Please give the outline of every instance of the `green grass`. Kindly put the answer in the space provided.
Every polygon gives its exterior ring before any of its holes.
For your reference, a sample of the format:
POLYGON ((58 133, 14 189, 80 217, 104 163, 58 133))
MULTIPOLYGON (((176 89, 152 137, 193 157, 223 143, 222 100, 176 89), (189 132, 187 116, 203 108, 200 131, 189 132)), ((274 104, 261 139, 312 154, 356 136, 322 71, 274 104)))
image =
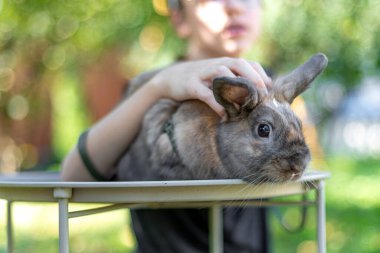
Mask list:
MULTIPOLYGON (((332 177, 326 181, 327 231, 328 253, 356 253, 360 252, 371 253, 380 252, 380 159, 355 160, 345 157, 332 157, 327 160, 328 170, 332 172, 332 177)), ((107 213, 94 215, 70 220, 70 252, 76 253, 83 252, 101 253, 108 252, 132 252, 135 242, 132 234, 128 227, 129 219, 127 211, 121 210, 107 213)), ((17 219, 14 224, 15 230, 15 252, 31 252, 58 252, 58 211, 56 205, 50 204, 36 204, 16 203, 14 209, 14 215, 17 219)), ((293 233, 286 232, 280 225, 278 220, 271 211, 272 245, 273 253, 316 253, 316 232, 315 209, 310 208, 306 226, 301 232, 293 233)), ((5 252, 6 247, 5 224, 5 201, 0 201, 0 252, 5 252)), ((281 208, 284 219, 293 225, 297 225, 300 217, 299 208, 294 207, 281 208)), ((88 208, 88 205, 75 205, 74 209, 81 209, 88 208)))
MULTIPOLYGON (((359 160, 346 157, 332 157, 327 160, 328 170, 332 173, 332 177, 326 181, 327 249, 328 253, 354 253, 361 252, 370 253, 380 252, 380 159, 373 159, 359 160)), ((279 224, 278 220, 272 215, 271 223, 273 230, 273 244, 274 252, 285 252, 308 253, 316 252, 316 229, 315 212, 314 208, 310 208, 310 213, 304 230, 298 233, 290 234, 283 229, 279 224)), ((284 217, 295 224, 299 216, 299 212, 297 208, 283 208, 284 217)))
MULTIPOLYGON (((102 253, 125 253, 132 252, 135 244, 133 235, 129 229, 129 218, 127 210, 119 210, 117 211, 70 219, 70 252, 75 253, 83 252, 102 253)), ((58 252, 58 210, 57 205, 51 204, 37 204, 15 203, 13 209, 14 220, 15 248, 15 253, 22 253, 47 252, 51 253, 58 252)), ((6 252, 5 218, 5 214, 4 210, 6 205, 5 200, 0 203, 1 226, 0 235, 0 252, 6 252)), ((80 210, 97 206, 95 205, 75 205, 72 210, 80 210)))

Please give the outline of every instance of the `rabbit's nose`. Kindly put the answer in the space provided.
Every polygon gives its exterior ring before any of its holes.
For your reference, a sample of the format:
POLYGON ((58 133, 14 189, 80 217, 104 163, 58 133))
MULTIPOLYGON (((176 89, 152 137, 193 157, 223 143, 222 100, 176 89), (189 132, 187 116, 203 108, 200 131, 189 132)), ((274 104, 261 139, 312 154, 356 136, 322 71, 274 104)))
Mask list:
POLYGON ((289 165, 288 171, 287 173, 290 178, 290 180, 295 180, 301 177, 303 173, 304 170, 303 165, 297 164, 293 162, 290 162, 289 165))
POLYGON ((294 165, 290 165, 289 170, 289 171, 292 175, 296 175, 300 173, 300 171, 299 167, 294 165))
POLYGON ((301 161, 297 160, 294 160, 289 162, 289 168, 288 168, 291 173, 297 175, 297 174, 301 174, 301 172, 305 169, 306 165, 301 161))

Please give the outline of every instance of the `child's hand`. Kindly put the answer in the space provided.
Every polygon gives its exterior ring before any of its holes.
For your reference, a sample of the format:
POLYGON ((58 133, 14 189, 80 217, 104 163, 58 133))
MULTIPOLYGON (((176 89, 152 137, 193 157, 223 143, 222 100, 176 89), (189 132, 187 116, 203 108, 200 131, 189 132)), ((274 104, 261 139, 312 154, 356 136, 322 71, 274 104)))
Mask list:
POLYGON ((259 88, 264 89, 267 93, 267 88, 266 87, 271 85, 271 79, 269 78, 260 64, 242 59, 230 58, 224 57, 212 59, 179 63, 169 67, 163 70, 153 77, 150 83, 155 86, 156 90, 160 93, 160 96, 180 101, 191 99, 199 99, 207 104, 222 117, 226 116, 224 109, 218 102, 217 104, 211 89, 213 78, 224 76, 233 77, 239 76, 244 77, 250 80, 259 88))

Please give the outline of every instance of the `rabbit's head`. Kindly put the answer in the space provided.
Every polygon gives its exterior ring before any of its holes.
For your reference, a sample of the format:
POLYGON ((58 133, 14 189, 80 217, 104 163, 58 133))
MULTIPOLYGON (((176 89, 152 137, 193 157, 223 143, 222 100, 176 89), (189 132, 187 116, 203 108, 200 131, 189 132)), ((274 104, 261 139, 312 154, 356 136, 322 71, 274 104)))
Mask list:
POLYGON ((265 181, 280 182, 297 179, 301 177, 310 159, 310 153, 304 139, 301 122, 291 109, 290 105, 295 98, 309 87, 310 83, 323 71, 327 64, 327 57, 322 54, 316 54, 288 75, 278 78, 268 92, 257 88, 246 79, 238 77, 234 78, 224 77, 216 78, 213 83, 213 90, 216 100, 225 107, 229 119, 219 126, 217 139, 219 155, 224 166, 228 170, 232 177, 241 178, 250 182, 261 182, 265 181))

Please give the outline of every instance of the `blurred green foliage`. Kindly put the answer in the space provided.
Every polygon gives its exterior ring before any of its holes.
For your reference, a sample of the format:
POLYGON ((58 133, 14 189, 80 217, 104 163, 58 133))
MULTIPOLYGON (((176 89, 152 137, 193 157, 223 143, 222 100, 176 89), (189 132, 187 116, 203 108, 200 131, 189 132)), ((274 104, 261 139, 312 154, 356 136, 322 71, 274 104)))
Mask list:
POLYGON ((344 86, 349 87, 356 86, 363 76, 377 73, 380 67, 380 50, 379 46, 380 32, 380 5, 379 1, 364 0, 360 1, 350 0, 323 1, 300 0, 277 1, 275 5, 266 2, 266 7, 270 10, 267 14, 263 48, 265 52, 264 62, 269 59, 268 64, 282 70, 288 63, 297 64, 304 58, 318 51, 324 52, 329 57, 329 65, 323 78, 339 80, 344 86))
POLYGON ((86 67, 97 62, 102 54, 114 48, 120 48, 122 63, 126 78, 134 75, 146 68, 158 66, 171 61, 181 48, 182 43, 176 39, 166 17, 156 13, 150 1, 117 1, 113 0, 101 1, 47 1, 43 0, 31 1, 14 0, 6 1, 0 0, 0 148, 0 171, 13 171, 20 168, 31 168, 39 164, 44 157, 51 156, 58 163, 75 142, 79 133, 91 123, 85 101, 83 83, 83 73, 86 67), (35 140, 40 135, 48 140, 43 142, 35 140), (47 147, 49 139, 54 149, 47 147), (24 143, 28 148, 21 148, 24 143), (141 47, 141 41, 146 48, 141 47))
MULTIPOLYGON (((42 51, 42 58, 38 59, 43 64, 41 71, 63 71, 74 68, 89 61, 94 61, 97 55, 115 45, 122 46, 127 54, 139 43, 139 35, 143 28, 153 23, 157 24, 166 33, 171 34, 165 44, 163 48, 167 48, 173 33, 169 30, 167 18, 156 14, 150 1, 134 1, 130 0, 120 1, 116 0, 86 1, 55 1, 41 0, 33 1, 12 0, 8 1, 1 1, 0 18, 0 43, 2 55, 24 53, 31 54, 36 53, 29 49, 39 46, 42 51)), ((3 65, 9 65, 8 61, 2 61, 3 65)))
MULTIPOLYGON (((91 122, 86 116, 86 106, 84 102, 81 76, 84 68, 99 60, 101 54, 113 48, 119 48, 122 53, 121 65, 126 77, 132 76, 144 70, 168 64, 182 53, 186 44, 176 37, 164 10, 165 0, 152 0, 134 1, 130 0, 68 1, 38 0, 34 1, 16 0, 0 0, 0 113, 3 117, 2 127, 5 134, 13 125, 5 121, 17 121, 26 117, 38 118, 45 109, 46 99, 41 99, 43 93, 49 94, 54 112, 60 111, 59 116, 52 114, 54 152, 60 159, 75 142, 79 132, 91 122), (62 103, 60 92, 77 94, 72 99, 66 100, 67 107, 59 108, 62 103), (18 81, 19 88, 12 86, 12 80, 19 76, 27 77, 18 81), (68 124, 70 129, 61 129, 68 124)), ((279 0, 274 3, 263 0, 264 18, 263 35, 258 45, 254 46, 247 57, 261 62, 278 72, 286 71, 303 61, 316 52, 325 52, 330 60, 328 68, 321 79, 336 80, 348 88, 356 86, 363 77, 378 72, 380 65, 380 19, 380 4, 376 1, 364 0, 360 1, 350 0, 323 1, 301 0, 279 0)))
MULTIPOLYGON (((158 49, 142 53, 150 59, 173 58, 182 51, 183 45, 175 36, 166 16, 159 15, 154 9, 151 1, 113 0, 87 1, 58 1, 38 0, 34 1, 14 0, 2 1, 0 5, 0 33, 1 67, 7 67, 16 61, 19 53, 33 54, 37 43, 41 48, 43 57, 35 60, 42 62, 41 71, 62 71, 95 59, 100 52, 116 45, 123 47, 126 55, 131 54, 134 50, 141 52, 139 37, 144 28, 155 24, 164 34, 164 42, 158 49)), ((377 1, 365 0, 360 1, 350 0, 322 1, 300 0, 278 0, 275 4, 264 1, 265 24, 261 44, 255 48, 260 60, 275 69, 281 70, 297 64, 315 52, 321 51, 327 54, 331 62, 324 77, 341 79, 345 85, 350 86, 357 84, 359 79, 367 74, 374 73, 380 66, 380 50, 378 46, 380 38, 380 5, 377 1)), ((137 71, 157 65, 156 61, 144 61, 144 57, 140 57, 130 66, 141 67, 137 71)), ((158 3, 164 1, 152 1, 158 3)))

